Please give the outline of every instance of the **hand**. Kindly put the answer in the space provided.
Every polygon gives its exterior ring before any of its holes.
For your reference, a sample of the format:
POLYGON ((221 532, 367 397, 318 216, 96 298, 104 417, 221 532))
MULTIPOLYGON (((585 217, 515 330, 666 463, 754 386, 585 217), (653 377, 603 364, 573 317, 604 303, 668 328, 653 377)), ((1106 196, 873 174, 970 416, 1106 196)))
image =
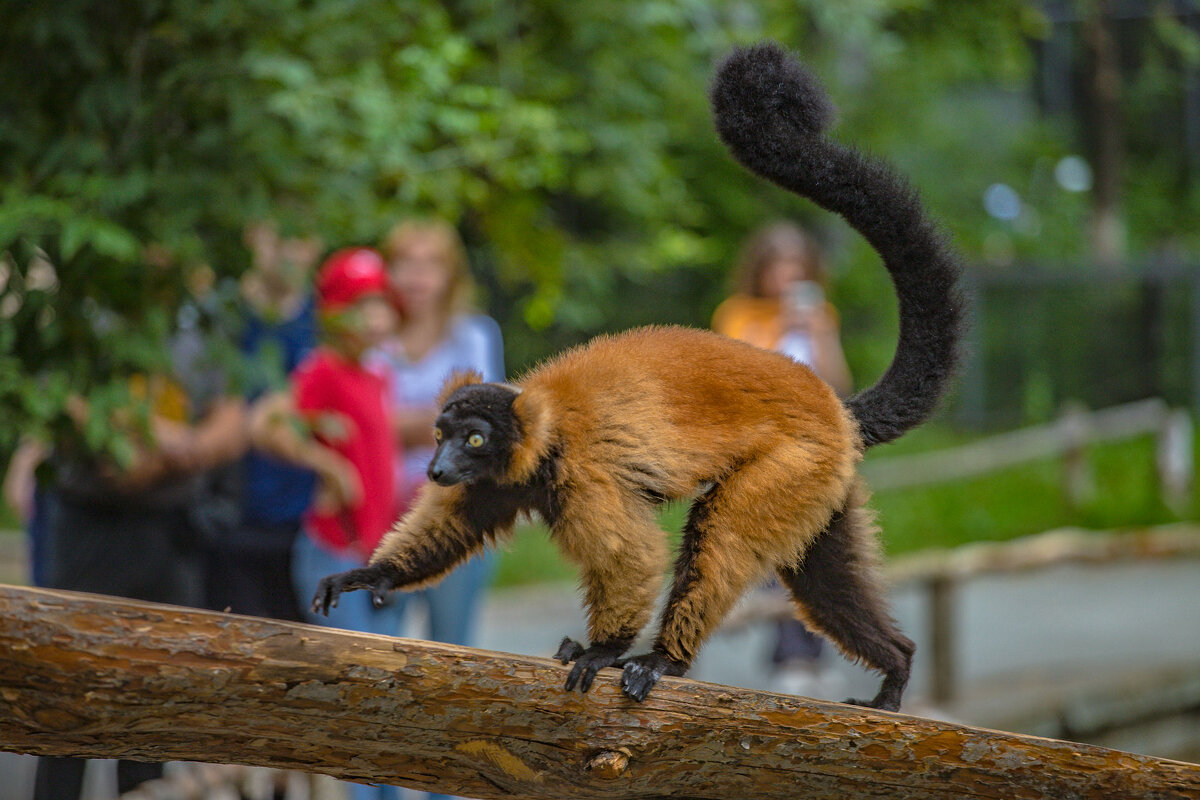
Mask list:
POLYGON ((826 304, 802 308, 785 308, 783 315, 783 325, 786 330, 801 332, 815 338, 837 333, 837 321, 826 304))
POLYGON ((321 411, 311 417, 310 422, 313 433, 326 442, 336 444, 347 441, 357 429, 353 420, 347 415, 334 411, 321 411))
POLYGON ((117 487, 124 491, 135 491, 143 489, 169 475, 186 474, 197 470, 200 466, 195 463, 194 432, 188 425, 154 416, 150 420, 152 442, 145 442, 140 434, 130 429, 125 434, 130 438, 133 449, 133 457, 127 464, 119 465, 109 463, 102 467, 102 474, 117 487))
POLYGON ((99 469, 100 475, 114 487, 123 492, 141 491, 165 477, 170 471, 168 463, 161 453, 145 446, 135 445, 134 457, 126 466, 119 466, 106 459, 101 462, 99 469))
POLYGON ((330 514, 355 507, 362 501, 363 491, 361 480, 354 465, 346 459, 333 451, 327 451, 325 462, 318 470, 319 483, 314 498, 314 506, 317 511, 324 514, 330 514))
POLYGON ((22 524, 27 524, 33 515, 35 489, 36 485, 35 470, 32 465, 21 464, 19 459, 14 455, 4 479, 3 490, 4 500, 17 515, 22 524))
POLYGON ((160 455, 165 464, 175 471, 186 473, 195 471, 199 469, 196 456, 195 433, 191 426, 155 415, 150 422, 154 450, 160 455))
POLYGON ((387 593, 401 585, 401 577, 398 570, 392 565, 381 562, 364 568, 358 568, 324 577, 320 581, 312 601, 311 609, 313 613, 328 616, 329 609, 337 607, 340 594, 359 589, 366 589, 371 592, 373 605, 377 608, 383 607, 387 599, 387 593))

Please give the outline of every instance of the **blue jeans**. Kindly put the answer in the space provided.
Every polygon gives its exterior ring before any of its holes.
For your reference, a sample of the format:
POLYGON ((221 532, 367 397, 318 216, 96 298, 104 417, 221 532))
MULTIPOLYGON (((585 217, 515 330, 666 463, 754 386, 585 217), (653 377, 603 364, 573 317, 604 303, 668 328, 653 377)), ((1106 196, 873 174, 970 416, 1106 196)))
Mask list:
MULTIPOLYGON (((478 604, 497 557, 491 552, 473 558, 454 570, 436 585, 413 593, 393 592, 390 605, 382 609, 374 609, 369 591, 356 591, 340 595, 337 608, 331 608, 328 618, 312 613, 310 604, 318 582, 323 576, 363 566, 358 556, 328 550, 317 543, 305 532, 301 532, 294 545, 292 564, 293 581, 305 619, 310 622, 349 630, 395 636, 401 635, 404 614, 411 597, 419 596, 427 603, 430 623, 429 639, 453 644, 468 645, 473 637, 478 604)), ((397 787, 354 784, 349 787, 353 800, 399 800, 401 790, 397 787)), ((445 795, 429 794, 427 800, 441 800, 445 795)))
POLYGON ((412 592, 410 596, 419 598, 426 603, 429 617, 428 640, 466 646, 473 644, 479 602, 493 571, 497 556, 495 552, 489 551, 474 557, 457 567, 436 585, 412 592))

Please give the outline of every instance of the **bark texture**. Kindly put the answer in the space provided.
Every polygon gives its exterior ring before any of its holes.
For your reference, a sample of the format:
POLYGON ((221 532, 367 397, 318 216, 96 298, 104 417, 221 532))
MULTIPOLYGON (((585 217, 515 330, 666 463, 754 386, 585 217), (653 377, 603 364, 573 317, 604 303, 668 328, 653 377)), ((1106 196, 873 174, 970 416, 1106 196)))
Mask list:
POLYGON ((0 586, 0 749, 37 754, 219 762, 301 769, 361 781, 385 782, 479 798, 1010 798, 1194 798, 1200 796, 1200 766, 1097 748, 680 679, 664 679, 641 705, 620 694, 616 670, 603 671, 588 696, 562 691, 566 669, 553 661, 74 593, 0 586))

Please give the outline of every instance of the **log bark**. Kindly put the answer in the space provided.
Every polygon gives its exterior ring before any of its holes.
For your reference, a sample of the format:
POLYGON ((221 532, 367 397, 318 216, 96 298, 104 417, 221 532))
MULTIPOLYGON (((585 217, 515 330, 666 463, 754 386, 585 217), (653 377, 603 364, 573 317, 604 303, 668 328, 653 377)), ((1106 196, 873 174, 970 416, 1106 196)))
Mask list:
POLYGON ((565 669, 554 661, 68 592, 0 587, 0 749, 36 754, 219 762, 299 769, 355 780, 392 783, 480 798, 1011 798, 1194 798, 1200 795, 1200 766, 1097 748, 680 679, 664 679, 641 705, 620 694, 615 670, 604 671, 588 695, 562 691, 565 669))

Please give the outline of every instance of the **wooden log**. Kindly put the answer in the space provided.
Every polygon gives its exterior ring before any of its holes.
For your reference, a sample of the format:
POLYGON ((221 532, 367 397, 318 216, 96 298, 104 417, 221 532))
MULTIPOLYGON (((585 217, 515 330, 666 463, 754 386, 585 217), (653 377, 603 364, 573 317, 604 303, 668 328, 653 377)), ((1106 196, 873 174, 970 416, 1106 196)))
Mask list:
POLYGON ((604 671, 588 695, 562 691, 566 668, 547 660, 75 593, 0 586, 0 749, 34 754, 221 762, 308 770, 354 780, 386 782, 480 798, 940 798, 1194 798, 1200 795, 1200 766, 1097 748, 680 679, 664 679, 641 705, 619 693, 616 670, 604 671))

